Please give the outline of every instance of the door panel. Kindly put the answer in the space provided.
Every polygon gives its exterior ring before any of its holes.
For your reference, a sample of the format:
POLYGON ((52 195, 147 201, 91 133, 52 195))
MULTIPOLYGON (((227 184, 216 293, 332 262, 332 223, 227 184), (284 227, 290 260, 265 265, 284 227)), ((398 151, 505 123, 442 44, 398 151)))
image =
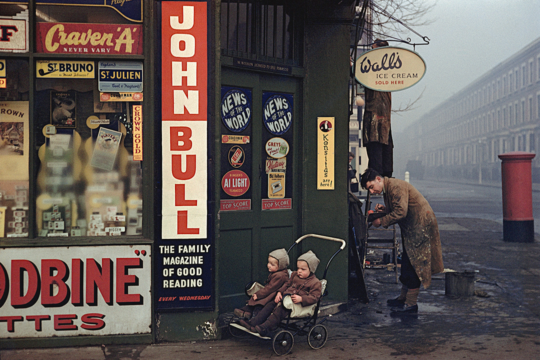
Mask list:
MULTIPOLYGON (((244 152, 252 158, 246 160, 251 166, 244 167, 250 170, 251 209, 239 211, 220 211, 219 266, 219 308, 222 313, 244 305, 247 299, 244 293, 245 284, 251 281, 264 282, 268 275, 266 264, 269 251, 279 248, 290 248, 297 236, 298 230, 301 189, 299 172, 293 166, 300 163, 301 149, 299 135, 299 123, 302 99, 301 94, 301 80, 289 77, 277 76, 227 68, 222 68, 222 87, 248 89, 252 95, 251 130, 244 132, 250 135, 250 143, 241 146, 249 150, 244 152), (276 135, 270 135, 264 124, 263 93, 285 94, 289 99, 294 99, 292 117, 293 124, 288 134, 290 149, 287 158, 286 168, 278 171, 284 171, 288 176, 286 185, 289 189, 289 195, 292 200, 292 208, 277 210, 262 210, 262 201, 269 193, 266 169, 266 160, 270 159, 265 150, 266 140, 276 135)), ((221 143, 220 162, 228 161, 226 147, 221 143)), ((223 178, 224 166, 218 179, 223 178)), ((222 197, 224 192, 218 189, 222 197)))

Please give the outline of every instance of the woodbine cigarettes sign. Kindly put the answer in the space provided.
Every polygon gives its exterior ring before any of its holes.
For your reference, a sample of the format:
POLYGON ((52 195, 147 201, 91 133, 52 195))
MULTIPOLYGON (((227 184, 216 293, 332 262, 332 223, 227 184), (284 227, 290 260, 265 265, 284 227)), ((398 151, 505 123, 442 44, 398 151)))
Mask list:
POLYGON ((426 72, 426 65, 424 61, 416 52, 402 48, 394 47, 382 47, 367 52, 361 55, 356 61, 356 80, 366 87, 375 90, 385 92, 392 92, 406 89, 414 85, 420 81, 426 72))
POLYGON ((106 247, 106 252, 102 246, 94 247, 75 246, 42 248, 5 248, 0 251, 0 338, 107 335, 151 333, 151 245, 120 245, 106 247))

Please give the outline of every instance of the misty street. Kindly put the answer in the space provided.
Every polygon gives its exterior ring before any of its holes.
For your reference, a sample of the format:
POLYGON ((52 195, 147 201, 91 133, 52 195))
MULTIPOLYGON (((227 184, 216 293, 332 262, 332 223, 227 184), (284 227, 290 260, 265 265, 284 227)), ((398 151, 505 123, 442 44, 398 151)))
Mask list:
MULTIPOLYGON (((411 184, 417 188, 425 197, 429 202, 438 218, 445 217, 456 217, 475 218, 495 221, 502 224, 503 220, 502 201, 502 190, 500 186, 484 185, 472 185, 454 182, 450 179, 446 182, 425 180, 411 180, 411 184)), ((533 203, 533 212, 535 229, 535 233, 540 234, 540 192, 532 191, 533 203)))

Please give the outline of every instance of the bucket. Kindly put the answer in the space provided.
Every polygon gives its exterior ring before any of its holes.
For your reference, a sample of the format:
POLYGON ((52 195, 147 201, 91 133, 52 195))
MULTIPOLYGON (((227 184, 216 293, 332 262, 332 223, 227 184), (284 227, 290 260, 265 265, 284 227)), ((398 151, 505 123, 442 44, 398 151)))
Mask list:
POLYGON ((474 286, 475 279, 475 275, 478 271, 475 270, 471 271, 454 271, 445 273, 445 296, 462 297, 469 297, 474 295, 475 285, 474 286))

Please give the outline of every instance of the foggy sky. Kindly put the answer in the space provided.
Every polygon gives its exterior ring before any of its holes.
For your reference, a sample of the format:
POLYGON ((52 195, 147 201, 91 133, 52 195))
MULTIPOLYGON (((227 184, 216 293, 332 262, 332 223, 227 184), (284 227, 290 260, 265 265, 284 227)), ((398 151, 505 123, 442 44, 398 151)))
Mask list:
MULTIPOLYGON (((540 36, 540 0, 515 0, 511 1, 495 0, 438 0, 434 9, 426 17, 435 20, 429 25, 413 29, 419 33, 430 38, 430 44, 425 46, 417 46, 415 51, 426 61, 427 69, 425 76, 419 83, 408 89, 393 93, 393 109, 404 108, 406 104, 415 100, 423 92, 421 99, 416 103, 414 110, 392 115, 392 131, 396 135, 423 115, 465 87, 497 65, 528 45, 540 36)), ((422 43, 421 39, 412 33, 408 36, 415 42, 422 43)), ((413 50, 409 45, 396 45, 413 50)))

